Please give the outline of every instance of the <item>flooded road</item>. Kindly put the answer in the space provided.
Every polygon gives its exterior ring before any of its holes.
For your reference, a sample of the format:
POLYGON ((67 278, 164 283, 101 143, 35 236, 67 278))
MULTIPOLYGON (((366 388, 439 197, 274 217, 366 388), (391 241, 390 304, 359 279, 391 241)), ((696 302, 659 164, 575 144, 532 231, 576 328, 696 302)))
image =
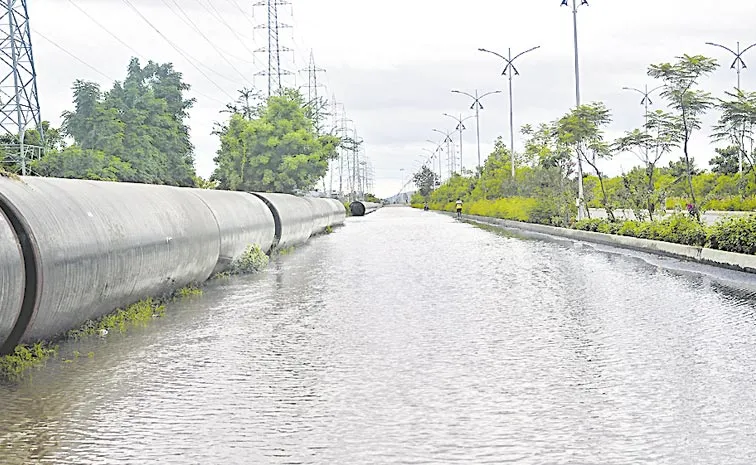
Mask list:
POLYGON ((61 347, 64 358, 76 350, 82 355, 69 363, 53 361, 21 383, 0 385, 0 464, 446 464, 450 463, 587 464, 753 464, 756 460, 756 300, 751 293, 719 285, 719 279, 751 279, 740 275, 637 254, 607 252, 565 241, 538 241, 494 233, 436 214, 401 208, 385 208, 367 217, 348 219, 346 226, 273 260, 268 271, 255 276, 212 282, 201 297, 171 305, 166 316, 143 328, 61 347))

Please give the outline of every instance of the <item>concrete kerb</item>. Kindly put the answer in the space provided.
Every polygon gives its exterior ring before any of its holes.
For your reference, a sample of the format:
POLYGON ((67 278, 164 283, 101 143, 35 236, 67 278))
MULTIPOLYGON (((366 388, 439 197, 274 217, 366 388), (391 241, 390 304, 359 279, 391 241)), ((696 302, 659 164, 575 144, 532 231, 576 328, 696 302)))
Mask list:
MULTIPOLYGON (((749 255, 713 249, 631 237, 570 229, 473 215, 462 215, 463 219, 472 222, 497 226, 507 229, 526 231, 552 236, 567 238, 572 240, 588 242, 651 253, 720 267, 745 272, 756 273, 756 255, 749 255)), ((454 215, 447 212, 440 212, 450 216, 454 215)))

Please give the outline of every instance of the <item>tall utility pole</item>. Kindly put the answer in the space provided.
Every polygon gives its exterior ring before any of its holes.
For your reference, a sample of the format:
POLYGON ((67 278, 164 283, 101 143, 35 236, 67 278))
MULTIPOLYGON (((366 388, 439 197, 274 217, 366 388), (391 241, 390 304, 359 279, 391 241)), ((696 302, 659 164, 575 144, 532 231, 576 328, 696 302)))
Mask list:
POLYGON ((729 52, 735 57, 730 69, 735 69, 737 74, 737 86, 736 88, 739 92, 741 89, 741 71, 747 67, 743 59, 742 58, 743 54, 756 45, 756 43, 750 45, 741 51, 740 46, 739 40, 736 44, 736 50, 733 50, 723 45, 711 42, 706 42, 707 45, 723 48, 729 52))
MULTIPOLYGON (((750 45, 741 51, 740 47, 740 43, 739 40, 736 44, 736 50, 733 50, 723 45, 711 42, 707 42, 705 44, 722 48, 734 55, 734 60, 730 68, 736 70, 737 78, 737 86, 736 88, 739 94, 741 87, 741 71, 747 67, 742 57, 745 52, 754 47, 756 43, 750 45)), ((743 173, 743 160, 742 151, 739 150, 739 173, 743 173)))
POLYGON ((321 121, 322 111, 318 88, 324 88, 324 86, 318 83, 318 73, 322 73, 326 70, 316 66, 313 52, 311 49, 309 64, 307 68, 300 72, 307 72, 308 78, 308 82, 307 86, 308 92, 308 100, 307 104, 311 109, 310 113, 313 120, 313 124, 317 134, 320 134, 321 130, 321 121))
POLYGON ((479 111, 483 109, 481 102, 482 99, 488 95, 501 93, 501 91, 492 91, 479 96, 477 88, 474 95, 458 90, 453 90, 450 92, 465 95, 473 99, 473 103, 470 108, 475 110, 477 140, 478 164, 478 176, 481 172, 481 157, 480 134, 480 124, 479 111))
POLYGON ((514 61, 521 56, 541 47, 537 46, 520 53, 513 57, 511 48, 508 49, 508 58, 496 52, 481 48, 477 49, 480 51, 490 53, 497 56, 505 61, 506 65, 501 75, 508 75, 509 86, 510 134, 510 144, 511 168, 512 178, 514 179, 516 175, 516 161, 514 145, 513 92, 513 76, 520 74, 514 64, 514 61))
MULTIPOLYGON (((343 199, 344 193, 343 189, 344 173, 344 162, 345 154, 346 150, 342 149, 339 155, 339 194, 343 199)), ((347 123, 352 121, 346 117, 346 112, 342 107, 341 119, 340 123, 341 123, 340 129, 341 131, 342 137, 347 137, 347 123)))
POLYGON ((28 13, 26 0, 4 0, 0 10, 0 55, 2 61, 0 75, 0 131, 15 143, 3 144, 9 161, 14 164, 18 163, 22 175, 28 175, 28 161, 43 154, 44 138, 38 94, 35 65, 33 55, 28 13), (25 143, 25 136, 28 129, 36 129, 40 132, 41 145, 30 145, 25 143))
POLYGON ((451 144, 453 144, 453 140, 451 137, 451 132, 438 130, 439 129, 433 129, 434 132, 437 132, 445 136, 444 137, 443 142, 446 143, 447 163, 447 171, 451 177, 455 171, 455 163, 453 155, 451 149, 451 144))
POLYGON ((439 178, 439 182, 442 182, 443 178, 442 173, 443 173, 442 168, 442 158, 440 154, 439 153, 443 151, 442 147, 443 141, 439 143, 429 139, 425 141, 435 145, 434 155, 438 155, 439 178))
MULTIPOLYGON (((628 87, 623 87, 623 90, 633 91, 641 94, 643 97, 640 103, 644 106, 644 134, 648 134, 648 128, 649 106, 653 104, 652 100, 650 99, 650 95, 657 90, 661 89, 664 86, 657 86, 656 88, 649 90, 648 85, 644 85, 644 91, 636 88, 628 87)), ((646 145, 645 150, 646 157, 648 160, 648 148, 646 145)))
POLYGON ((266 7, 267 19, 266 23, 257 25, 254 29, 263 29, 267 31, 267 45, 254 51, 267 54, 267 69, 259 72, 254 75, 259 76, 267 76, 267 93, 268 97, 280 92, 283 88, 282 81, 282 76, 291 75, 290 71, 281 68, 281 52, 289 52, 293 50, 281 45, 279 38, 279 30, 285 28, 290 28, 292 26, 279 22, 278 6, 291 5, 287 0, 262 0, 254 4, 255 7, 266 7))
POLYGON ((352 180, 351 184, 352 200, 357 200, 358 187, 359 183, 359 145, 361 141, 358 136, 357 130, 356 126, 353 130, 354 144, 352 148, 352 180))
POLYGON ((469 116, 464 119, 460 113, 459 117, 446 113, 442 114, 453 119, 458 123, 455 129, 459 132, 459 147, 460 153, 459 157, 460 161, 460 173, 463 174, 464 173, 463 154, 463 132, 466 128, 463 123, 474 116, 469 116))
MULTIPOLYGON (((577 0, 571 0, 573 17, 574 53, 575 82, 576 108, 580 108, 581 102, 579 59, 578 35, 577 20, 578 6, 588 6, 588 0, 580 0, 579 5, 577 0)), ((577 162, 578 173, 577 177, 578 183, 578 220, 584 219, 587 215, 584 202, 583 172, 582 167, 582 161, 578 153, 577 162)), ((569 6, 569 0, 562 0, 561 6, 569 6)))

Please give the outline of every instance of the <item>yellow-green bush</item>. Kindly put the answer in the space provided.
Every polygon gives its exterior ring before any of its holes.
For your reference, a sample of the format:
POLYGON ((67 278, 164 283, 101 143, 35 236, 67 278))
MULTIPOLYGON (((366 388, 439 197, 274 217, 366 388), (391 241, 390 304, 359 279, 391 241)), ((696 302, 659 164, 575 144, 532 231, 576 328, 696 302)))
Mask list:
MULTIPOLYGON (((710 199, 703 202, 703 210, 726 211, 756 211, 756 197, 753 196, 744 198, 737 196, 726 196, 728 197, 710 199)), ((668 198, 666 202, 667 209, 678 209, 685 211, 688 200, 683 198, 668 198)))
POLYGON ((463 206, 463 212, 468 214, 527 222, 531 220, 531 213, 535 208, 538 203, 536 199, 520 197, 512 197, 495 200, 479 200, 463 206))
POLYGON ((732 217, 723 219, 718 222, 709 229, 709 246, 716 249, 733 252, 749 254, 756 254, 756 215, 749 215, 741 217, 732 217))

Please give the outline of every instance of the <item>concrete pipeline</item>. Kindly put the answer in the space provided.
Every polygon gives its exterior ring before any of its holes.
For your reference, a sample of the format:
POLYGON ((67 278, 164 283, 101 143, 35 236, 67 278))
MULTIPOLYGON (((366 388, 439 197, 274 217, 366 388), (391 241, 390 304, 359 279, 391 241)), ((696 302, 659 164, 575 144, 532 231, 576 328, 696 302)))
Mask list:
POLYGON ((86 322, 148 297, 164 295, 189 284, 205 282, 214 273, 225 271, 251 244, 258 244, 265 252, 306 242, 312 236, 345 222, 345 207, 336 199, 302 198, 286 194, 250 193, 96 181, 29 177, 15 179, 0 177, 0 355, 11 353, 18 344, 56 338, 86 322))
POLYGON ((377 203, 361 201, 355 201, 350 204, 350 211, 353 216, 364 216, 374 212, 382 206, 381 204, 377 203))

